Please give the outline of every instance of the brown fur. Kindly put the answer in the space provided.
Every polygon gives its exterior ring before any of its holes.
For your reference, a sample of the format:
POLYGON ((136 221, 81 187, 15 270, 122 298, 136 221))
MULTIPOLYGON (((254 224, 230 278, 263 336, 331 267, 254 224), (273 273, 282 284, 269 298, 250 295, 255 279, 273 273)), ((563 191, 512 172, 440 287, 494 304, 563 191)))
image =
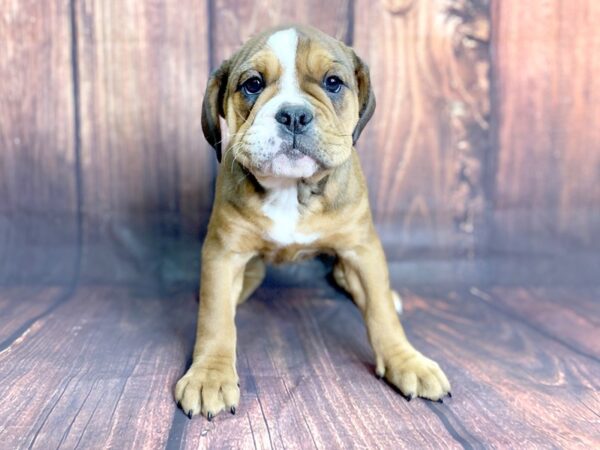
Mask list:
POLYGON ((192 366, 176 385, 175 396, 184 411, 191 415, 201 413, 210 418, 225 408, 234 412, 239 400, 238 376, 236 370, 236 332, 234 320, 236 305, 248 298, 265 276, 265 262, 286 262, 320 252, 329 252, 338 256, 333 278, 351 295, 363 315, 375 357, 377 374, 384 377, 410 399, 415 395, 437 401, 449 393, 450 386, 446 377, 437 364, 414 349, 406 338, 395 310, 384 253, 372 222, 365 181, 353 143, 372 114, 375 104, 366 67, 351 49, 314 29, 299 27, 300 37, 297 53, 297 68, 301 89, 308 94, 318 116, 320 143, 328 152, 323 157, 327 164, 313 177, 298 181, 299 220, 297 230, 303 233, 317 233, 319 237, 312 244, 280 247, 265 237, 265 229, 271 226, 271 220, 261 212, 265 191, 250 170, 251 162, 242 151, 230 151, 240 143, 255 114, 276 91, 275 85, 268 82, 279 78, 278 60, 263 48, 271 30, 254 38, 216 72, 208 83, 203 116, 203 127, 208 140, 215 148, 219 157, 221 134, 218 122, 219 115, 226 118, 232 139, 224 155, 217 181, 216 196, 207 234, 203 247, 198 326, 192 366), (235 86, 257 70, 267 79, 267 87, 251 109, 235 86), (334 105, 320 86, 322 77, 332 68, 343 77, 349 88, 342 101, 334 105))

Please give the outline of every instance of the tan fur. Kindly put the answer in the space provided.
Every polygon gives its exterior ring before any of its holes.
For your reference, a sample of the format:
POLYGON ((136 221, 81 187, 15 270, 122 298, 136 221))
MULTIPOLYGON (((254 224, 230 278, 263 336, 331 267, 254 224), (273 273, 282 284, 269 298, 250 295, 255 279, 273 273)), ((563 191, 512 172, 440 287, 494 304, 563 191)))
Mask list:
MULTIPOLYGON (((358 157, 352 146, 352 136, 360 115, 375 101, 363 91, 369 75, 355 67, 358 60, 346 46, 311 29, 299 28, 302 34, 298 45, 297 66, 301 89, 311 95, 310 100, 317 111, 321 144, 327 148, 329 165, 309 179, 298 181, 299 219, 297 226, 299 232, 318 235, 317 239, 306 245, 295 244, 281 247, 267 238, 264 231, 273 224, 261 211, 265 193, 258 181, 247 171, 251 162, 244 155, 243 148, 235 150, 260 107, 275 93, 275 85, 268 87, 253 108, 248 108, 235 90, 238 80, 252 70, 260 70, 267 79, 277 80, 279 66, 263 45, 273 30, 253 39, 229 61, 229 76, 223 99, 223 114, 233 137, 224 155, 217 181, 215 202, 203 248, 198 326, 192 366, 176 385, 175 396, 184 411, 191 415, 201 413, 210 418, 225 408, 234 412, 239 400, 238 376, 236 370, 236 332, 234 320, 236 305, 248 298, 265 276, 265 262, 286 262, 320 252, 334 253, 338 258, 334 272, 335 279, 351 295, 363 315, 375 357, 377 375, 384 376, 407 397, 420 396, 436 401, 450 392, 449 382, 437 364, 414 349, 407 340, 394 307, 394 295, 391 291, 384 252, 372 222, 366 183, 361 170, 358 157), (318 83, 333 66, 349 84, 350 92, 339 105, 332 105, 318 83)), ((219 89, 218 82, 209 81, 209 89, 219 89)), ((207 92, 207 98, 214 98, 214 92, 207 92)))

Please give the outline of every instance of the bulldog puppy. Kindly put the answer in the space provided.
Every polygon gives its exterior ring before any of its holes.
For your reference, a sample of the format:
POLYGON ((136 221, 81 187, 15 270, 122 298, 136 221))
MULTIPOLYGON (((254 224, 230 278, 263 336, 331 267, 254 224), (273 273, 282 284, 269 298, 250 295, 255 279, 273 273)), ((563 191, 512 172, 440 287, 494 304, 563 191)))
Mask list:
POLYGON ((175 386, 175 398, 188 417, 201 413, 210 420, 223 409, 235 414, 240 395, 236 365, 236 329, 234 321, 236 306, 248 298, 264 279, 266 262, 286 262, 311 254, 331 252, 337 256, 333 278, 350 294, 363 316, 375 357, 377 375, 385 378, 410 400, 414 395, 437 401, 450 394, 450 384, 438 364, 422 355, 407 340, 394 306, 400 299, 391 289, 384 252, 373 225, 365 180, 353 145, 374 112, 375 102, 367 67, 351 48, 313 28, 295 26, 269 30, 252 39, 210 76, 203 104, 202 125, 205 136, 222 164, 217 179, 215 201, 202 253, 199 313, 193 364, 175 386), (230 139, 223 154, 221 148, 220 116, 226 120, 230 139))

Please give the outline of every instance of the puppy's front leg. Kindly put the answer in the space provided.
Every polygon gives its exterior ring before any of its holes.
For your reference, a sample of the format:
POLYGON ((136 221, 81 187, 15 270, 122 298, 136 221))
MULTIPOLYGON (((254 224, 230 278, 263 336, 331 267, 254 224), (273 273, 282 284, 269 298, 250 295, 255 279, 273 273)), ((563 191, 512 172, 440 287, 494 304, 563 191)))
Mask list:
POLYGON ((242 255, 230 252, 222 247, 218 240, 208 236, 203 247, 199 309, 197 331, 192 364, 185 375, 176 384, 175 397, 184 412, 190 416, 201 413, 209 419, 225 408, 235 414, 240 395, 236 367, 236 332, 234 319, 236 306, 242 288, 244 268, 251 255, 242 255))
POLYGON ((384 253, 375 231, 371 230, 368 238, 362 245, 338 251, 340 267, 344 272, 347 287, 354 298, 364 317, 370 342, 376 356, 376 372, 398 388, 409 399, 418 396, 438 401, 450 392, 450 385, 445 375, 436 362, 424 356, 413 347, 407 339, 395 309, 393 297, 389 282, 388 271, 384 253))

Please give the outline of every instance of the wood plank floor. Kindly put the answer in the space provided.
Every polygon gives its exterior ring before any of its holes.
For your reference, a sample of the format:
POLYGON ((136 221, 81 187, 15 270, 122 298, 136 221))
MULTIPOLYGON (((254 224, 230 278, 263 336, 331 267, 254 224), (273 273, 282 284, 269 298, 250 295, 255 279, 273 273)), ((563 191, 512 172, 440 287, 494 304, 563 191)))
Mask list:
POLYGON ((286 278, 275 272, 253 298, 238 309, 238 366, 243 394, 237 415, 221 414, 210 423, 202 418, 188 419, 172 402, 173 385, 185 369, 192 350, 196 304, 193 290, 174 291, 126 286, 88 285, 73 287, 5 287, 0 289, 0 448, 97 448, 172 449, 211 448, 481 448, 600 447, 600 285, 530 286, 525 284, 496 286, 470 284, 447 286, 422 284, 412 289, 402 289, 402 278, 393 270, 394 285, 400 289, 404 300, 403 322, 414 345, 439 362, 453 383, 453 397, 440 404, 419 400, 408 403, 387 385, 375 378, 372 357, 360 316, 348 298, 320 279, 323 274, 304 272, 296 284, 286 285, 286 278))

